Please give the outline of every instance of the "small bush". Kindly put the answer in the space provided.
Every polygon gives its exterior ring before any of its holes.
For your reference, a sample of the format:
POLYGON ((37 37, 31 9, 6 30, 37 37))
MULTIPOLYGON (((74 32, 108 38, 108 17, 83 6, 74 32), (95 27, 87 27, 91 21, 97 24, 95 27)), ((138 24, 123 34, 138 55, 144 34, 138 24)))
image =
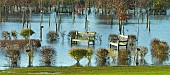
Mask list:
POLYGON ((60 36, 54 31, 49 31, 47 34, 47 39, 51 42, 53 42, 57 40, 57 36, 58 37, 60 36))
MULTIPOLYGON (((140 51, 139 52, 140 57, 143 59, 148 52, 148 48, 143 46, 139 46, 140 51)), ((136 46, 132 46, 132 49, 131 50, 135 53, 138 47, 136 46)))
POLYGON ((130 53, 130 51, 125 49, 120 49, 119 52, 118 59, 126 59, 127 60, 130 53))
POLYGON ((108 50, 104 48, 99 48, 101 49, 98 49, 96 54, 97 56, 97 62, 98 66, 103 66, 108 65, 106 63, 108 59, 108 50))
POLYGON ((25 39, 29 39, 27 38, 29 37, 36 32, 34 32, 34 31, 29 28, 25 28, 27 29, 22 29, 20 33, 20 35, 24 37, 25 39))
POLYGON ((14 39, 17 39, 17 34, 19 34, 15 31, 17 30, 13 30, 12 29, 11 34, 14 39))
POLYGON ((128 64, 130 51, 125 49, 121 49, 119 50, 118 59, 118 64, 121 65, 128 65, 129 63, 128 64))
POLYGON ((55 55, 56 52, 55 52, 54 48, 53 48, 49 46, 43 46, 42 48, 41 55, 43 59, 43 63, 44 62, 46 66, 51 66, 52 61, 53 62, 55 55))
POLYGON ((87 52, 85 57, 89 60, 90 63, 91 61, 91 57, 93 54, 93 52, 91 48, 86 48, 87 52))
POLYGON ((20 53, 19 49, 15 48, 8 48, 6 56, 8 57, 11 63, 11 67, 17 67, 18 66, 18 62, 19 62, 21 55, 20 57, 20 53))
POLYGON ((118 57, 118 51, 117 50, 109 49, 108 52, 108 56, 114 59, 118 57))
POLYGON ((73 49, 69 50, 69 55, 77 61, 78 64, 79 62, 83 57, 87 55, 87 53, 88 53, 86 49, 80 48, 71 48, 73 49))
POLYGON ((163 41, 161 41, 158 39, 153 39, 151 43, 151 52, 153 53, 151 53, 153 57, 154 57, 158 58, 160 62, 162 62, 166 60, 167 58, 168 60, 168 53, 169 47, 167 43, 163 41))
POLYGON ((4 37, 5 40, 10 39, 10 33, 7 31, 3 31, 1 35, 3 39, 4 37))

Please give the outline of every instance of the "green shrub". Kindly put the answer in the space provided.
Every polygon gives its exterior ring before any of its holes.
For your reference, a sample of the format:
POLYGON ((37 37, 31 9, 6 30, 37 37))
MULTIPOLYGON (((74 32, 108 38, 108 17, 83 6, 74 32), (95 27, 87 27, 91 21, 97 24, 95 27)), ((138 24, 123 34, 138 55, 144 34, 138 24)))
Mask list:
POLYGON ((22 29, 20 33, 20 35, 24 37, 25 39, 29 39, 27 38, 29 37, 36 32, 34 32, 34 31, 29 28, 25 28, 27 29, 22 29))
POLYGON ((87 52, 85 57, 89 60, 90 63, 91 61, 91 57, 93 54, 93 52, 91 48, 86 48, 87 52))
POLYGON ((86 49, 80 48, 71 48, 73 49, 69 50, 69 55, 77 61, 77 63, 85 56, 87 55, 88 51, 86 49))

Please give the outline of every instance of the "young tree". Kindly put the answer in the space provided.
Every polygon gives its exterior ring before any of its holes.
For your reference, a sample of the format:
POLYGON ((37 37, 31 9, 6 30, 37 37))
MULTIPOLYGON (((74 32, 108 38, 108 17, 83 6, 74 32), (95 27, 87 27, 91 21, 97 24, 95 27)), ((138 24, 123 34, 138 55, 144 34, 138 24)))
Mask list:
POLYGON ((124 35, 124 28, 123 23, 124 19, 127 23, 128 18, 127 10, 128 8, 129 0, 113 0, 113 4, 114 2, 113 7, 116 12, 117 18, 118 16, 119 24, 119 34, 124 35))

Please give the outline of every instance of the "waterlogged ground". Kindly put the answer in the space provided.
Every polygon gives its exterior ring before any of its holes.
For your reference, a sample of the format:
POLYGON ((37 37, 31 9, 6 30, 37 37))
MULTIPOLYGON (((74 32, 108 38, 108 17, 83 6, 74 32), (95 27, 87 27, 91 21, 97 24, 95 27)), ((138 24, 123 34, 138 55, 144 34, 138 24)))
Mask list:
MULTIPOLYGON (((72 19, 72 15, 64 14, 61 15, 61 23, 60 32, 64 32, 65 31, 64 39, 63 41, 61 35, 57 43, 47 43, 46 38, 46 34, 51 30, 55 31, 55 24, 56 26, 54 15, 55 17, 55 13, 51 13, 51 21, 50 27, 48 22, 49 18, 48 15, 44 15, 43 20, 42 26, 44 26, 43 31, 43 38, 42 43, 41 41, 42 46, 49 45, 54 47, 57 52, 56 61, 53 66, 70 66, 75 65, 76 61, 68 55, 68 51, 72 48, 77 47, 83 47, 83 48, 87 47, 87 43, 80 43, 76 46, 71 47, 69 42, 68 35, 69 31, 72 30, 85 31, 85 15, 76 15, 75 18, 75 22, 73 23, 72 19)), ((157 38, 161 40, 166 41, 169 45, 170 43, 170 39, 169 41, 170 34, 169 30, 170 28, 169 23, 170 25, 170 10, 168 10, 168 14, 165 16, 150 16, 149 18, 151 22, 151 28, 150 33, 146 27, 146 20, 144 17, 143 23, 141 19, 139 20, 140 24, 135 24, 139 21, 136 19, 131 19, 127 21, 134 24, 131 24, 125 25, 125 35, 133 34, 137 35, 137 29, 139 25, 139 30, 138 45, 147 47, 149 51, 145 57, 145 65, 170 65, 170 61, 169 59, 160 64, 161 63, 155 62, 157 63, 153 62, 150 50, 150 43, 153 38, 157 38)), ((118 34, 118 25, 116 24, 111 27, 110 25, 100 24, 98 23, 104 21, 97 18, 94 13, 92 13, 88 15, 89 27, 89 31, 94 31, 101 35, 102 42, 96 41, 95 46, 90 46, 95 51, 99 48, 109 48, 108 39, 109 34, 118 34)), ((20 22, 1 22, 0 25, 0 34, 4 31, 8 31, 15 30, 19 33, 22 28, 22 23, 20 22)), ((38 22, 40 19, 40 15, 38 14, 33 14, 32 17, 32 22, 28 24, 31 25, 31 29, 35 31, 35 34, 30 38, 35 39, 40 39, 40 23, 38 22)), ((36 53, 34 55, 33 66, 40 66, 41 64, 40 50, 38 49, 36 53)), ((0 63, 0 67, 7 66, 8 66, 8 62, 3 50, 1 50, 0 53, 0 57, 1 61, 0 63)), ((22 67, 26 67, 28 64, 28 59, 27 55, 23 52, 22 51, 20 65, 22 67)), ((80 64, 84 66, 88 64, 88 60, 84 57, 80 62, 80 64)), ((91 63, 92 66, 96 66, 96 57, 94 54, 91 63)), ((130 65, 135 65, 135 64, 132 57, 132 62, 128 64, 130 65)), ((23 37, 21 37, 18 33, 18 39, 23 39, 23 37)), ((118 64, 113 62, 111 65, 116 65, 118 64)), ((116 19, 112 20, 116 23, 117 21, 116 19)), ((58 19, 58 15, 57 17, 56 21, 58 19)))

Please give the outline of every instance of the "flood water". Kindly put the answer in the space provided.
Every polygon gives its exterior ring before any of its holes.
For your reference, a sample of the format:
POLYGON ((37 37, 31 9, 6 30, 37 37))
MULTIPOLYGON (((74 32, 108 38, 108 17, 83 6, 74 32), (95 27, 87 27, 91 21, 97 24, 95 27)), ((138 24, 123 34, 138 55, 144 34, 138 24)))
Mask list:
MULTIPOLYGON (((43 31, 43 38, 41 43, 42 47, 46 45, 53 46, 57 52, 56 61, 53 66, 71 66, 75 64, 76 62, 73 58, 68 55, 68 51, 72 48, 77 47, 85 48, 87 47, 87 43, 80 43, 76 46, 70 46, 68 34, 70 30, 76 30, 84 32, 85 30, 85 15, 75 15, 75 23, 73 23, 72 19, 72 15, 65 14, 61 14, 61 23, 60 32, 62 32, 66 31, 64 36, 64 40, 63 41, 61 35, 57 43, 48 43, 46 40, 46 34, 51 30, 55 31, 56 25, 54 15, 55 17, 55 13, 51 13, 51 24, 49 27, 48 19, 48 15, 44 15, 43 17, 43 21, 42 26, 44 26, 43 31)), ((170 34, 169 30, 170 28, 169 23, 170 25, 170 10, 168 10, 168 12, 166 16, 162 15, 156 16, 150 16, 149 18, 151 22, 151 28, 150 33, 146 27, 146 18, 144 18, 143 23, 141 19, 139 20, 140 24, 135 24, 139 21, 136 19, 129 19, 128 22, 135 23, 133 24, 128 24, 124 26, 125 30, 125 35, 133 34, 137 35, 137 29, 139 25, 139 27, 138 47, 139 46, 144 46, 148 48, 148 52, 145 57, 145 61, 146 61, 145 65, 170 65, 170 61, 169 59, 165 61, 161 64, 155 63, 153 62, 151 53, 150 48, 150 43, 153 38, 157 38, 161 40, 166 41, 169 45, 170 43, 170 39, 169 41, 170 34)), ((95 42, 95 46, 89 46, 95 51, 99 48, 109 48, 109 44, 108 39, 109 34, 118 34, 118 26, 117 24, 112 26, 111 28, 111 25, 101 24, 97 23, 105 20, 98 19, 96 15, 92 13, 88 15, 89 27, 89 31, 94 31, 98 33, 100 35, 102 35, 102 42, 97 41, 95 42)), ((0 25, 0 34, 4 31, 8 31, 15 30, 19 33, 22 29, 22 23, 20 22, 1 22, 0 25)), ((40 19, 40 15, 38 14, 33 14, 31 23, 28 24, 31 25, 31 29, 35 31, 35 34, 31 35, 31 39, 40 39, 40 23, 38 22, 40 19)), ((38 49, 38 50, 34 55, 33 66, 41 66, 40 55, 40 49, 38 49)), ((2 50, 1 49, 0 57, 1 61, 0 63, 0 67, 7 66, 8 66, 8 62, 6 57, 2 50)), ((28 65, 28 59, 27 55, 23 52, 21 54, 21 62, 20 66, 23 67, 27 67, 28 65)), ((86 58, 82 58, 84 59, 80 60, 80 64, 84 66, 88 64, 88 60, 86 58)), ((96 66, 96 58, 95 53, 92 58, 91 65, 92 66, 96 66)), ((23 39, 25 38, 21 37, 18 33, 18 39, 23 39)), ((133 66, 136 64, 132 61, 132 63, 128 64, 133 66)), ((112 63, 113 67, 114 66, 118 65, 116 63, 112 63)), ((117 19, 112 20, 116 23, 117 21, 118 23, 117 19)), ((57 18, 58 20, 58 15, 57 18)))

